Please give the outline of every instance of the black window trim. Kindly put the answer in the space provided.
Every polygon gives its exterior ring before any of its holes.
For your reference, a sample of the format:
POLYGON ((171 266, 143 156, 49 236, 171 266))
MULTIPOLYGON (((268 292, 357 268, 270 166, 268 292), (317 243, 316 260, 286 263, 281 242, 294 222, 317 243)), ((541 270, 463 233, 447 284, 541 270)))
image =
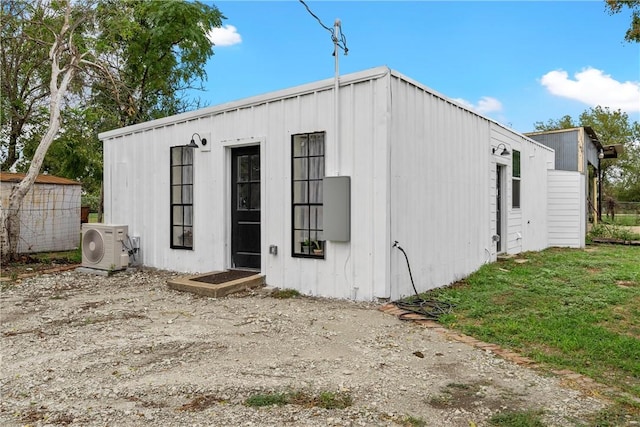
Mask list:
POLYGON ((522 188, 521 185, 521 165, 522 167, 521 158, 521 152, 517 150, 513 150, 512 163, 512 209, 520 209, 521 207, 522 196, 521 193, 522 188), (516 186, 517 188, 517 201, 515 196, 516 192, 516 186))
POLYGON ((181 145, 179 146, 171 146, 170 149, 169 163, 170 179, 170 223, 169 227, 170 245, 171 249, 193 250, 193 238, 194 234, 193 231, 194 227, 193 220, 193 189, 194 185, 193 181, 194 171, 194 161, 195 148, 185 145, 181 145), (190 227, 186 227, 182 224, 184 234, 186 228, 190 228, 191 234, 191 245, 185 245, 183 240, 182 244, 176 244, 174 241, 174 217, 174 207, 178 206, 191 206, 192 217, 190 227), (183 168, 186 166, 191 166, 191 184, 185 184, 181 182, 180 184, 174 184, 173 169, 174 166, 179 166, 183 168), (191 203, 184 203, 181 199, 180 203, 174 203, 173 196, 173 187, 179 185, 184 187, 187 186, 191 186, 191 203), (178 165, 173 165, 173 157, 174 149, 178 148, 180 148, 183 154, 185 149, 192 150, 191 163, 187 164, 182 162, 178 165))
MULTIPOLYGON (((305 181, 307 182, 307 197, 309 197, 309 182, 314 181, 320 181, 322 184, 322 179, 325 175, 326 167, 323 167, 323 177, 320 179, 311 179, 307 176, 305 180, 295 180, 294 165, 295 159, 302 158, 308 158, 319 157, 326 158, 326 131, 316 131, 314 132, 304 132, 291 135, 291 198, 291 256, 295 258, 325 259, 325 240, 318 241, 322 250, 321 254, 309 253, 307 254, 296 251, 296 245, 301 243, 295 241, 296 228, 295 225, 295 208, 298 206, 323 206, 323 203, 311 202, 307 199, 307 203, 294 203, 295 183, 305 181), (306 156, 295 156, 295 151, 294 146, 296 137, 306 135, 307 137, 318 134, 323 134, 323 142, 322 155, 311 155, 307 152, 306 156)), ((309 227, 307 231, 310 233, 313 231, 317 233, 323 231, 323 229, 311 228, 311 221, 309 217, 309 227)))

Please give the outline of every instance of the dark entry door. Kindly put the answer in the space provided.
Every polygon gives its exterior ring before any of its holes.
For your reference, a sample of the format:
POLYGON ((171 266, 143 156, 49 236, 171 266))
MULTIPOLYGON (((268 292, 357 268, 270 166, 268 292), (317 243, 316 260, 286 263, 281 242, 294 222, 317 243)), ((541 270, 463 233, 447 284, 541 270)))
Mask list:
POLYGON ((231 181, 232 189, 231 211, 232 227, 232 267, 237 268, 245 268, 260 269, 261 256, 260 251, 261 246, 260 235, 260 150, 259 146, 247 147, 232 149, 232 177, 231 181))
POLYGON ((502 186, 501 177, 503 168, 501 166, 497 166, 496 169, 497 170, 496 177, 496 234, 498 237, 496 244, 496 249, 498 253, 502 252, 501 245, 502 237, 502 202, 501 198, 502 194, 502 186))

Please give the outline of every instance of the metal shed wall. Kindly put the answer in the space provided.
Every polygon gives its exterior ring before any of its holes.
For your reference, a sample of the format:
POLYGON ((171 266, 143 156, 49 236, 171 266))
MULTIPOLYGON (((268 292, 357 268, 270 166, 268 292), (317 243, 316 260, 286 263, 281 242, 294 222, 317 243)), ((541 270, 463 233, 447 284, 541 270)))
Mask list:
POLYGON ((560 170, 575 171, 579 171, 579 159, 578 150, 579 144, 580 128, 544 133, 535 133, 527 134, 528 137, 543 144, 548 147, 552 148, 555 152, 555 169, 560 170))
MULTIPOLYGON (((82 188, 80 184, 65 184, 35 183, 23 199, 20 212, 20 236, 17 248, 18 253, 29 253, 73 250, 79 247, 80 239, 80 226, 81 194, 82 188)), ((1 182, 2 207, 8 206, 8 199, 14 182, 1 182)))

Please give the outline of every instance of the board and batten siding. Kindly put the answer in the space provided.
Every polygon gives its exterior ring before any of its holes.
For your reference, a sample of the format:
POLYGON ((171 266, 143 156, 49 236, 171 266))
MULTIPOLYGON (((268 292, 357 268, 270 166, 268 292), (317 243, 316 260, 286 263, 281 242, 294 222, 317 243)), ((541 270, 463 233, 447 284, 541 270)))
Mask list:
POLYGON ((585 176, 575 171, 569 171, 549 170, 548 175, 549 186, 548 197, 548 232, 549 246, 580 248, 585 244, 585 216, 586 203, 583 190, 585 183, 585 176))
MULTIPOLYGON (((547 181, 546 170, 553 169, 555 163, 553 150, 541 144, 514 132, 492 121, 491 126, 491 146, 496 147, 503 142, 510 152, 509 156, 494 156, 496 163, 505 167, 503 178, 503 231, 503 249, 506 253, 514 254, 526 251, 545 249, 548 245, 547 234, 547 181), (514 209, 512 195, 513 170, 512 168, 513 150, 518 150, 520 154, 521 171, 520 186, 520 207, 514 209)), ((496 215, 495 192, 492 192, 491 203, 491 219, 492 229, 495 234, 496 228, 496 215)), ((495 191, 495 177, 491 188, 495 191)), ((495 175, 494 168, 491 175, 495 175)))
POLYGON ((334 121, 333 81, 329 80, 232 103, 158 120, 103 134, 105 163, 105 222, 128 224, 130 236, 140 236, 142 263, 147 266, 192 273, 222 270, 230 267, 230 186, 231 150, 235 147, 259 144, 261 155, 261 271, 270 285, 296 289, 305 294, 370 300, 374 298, 374 283, 386 288, 388 244, 388 233, 379 233, 386 225, 387 185, 388 91, 385 67, 376 74, 357 73, 341 81, 340 96, 340 136, 337 148, 334 121), (324 260, 291 257, 291 134, 325 131, 325 175, 330 176, 337 174, 351 176, 352 212, 351 242, 327 242, 324 260), (194 250, 170 249, 170 222, 169 163, 170 147, 188 144, 194 131, 208 138, 210 151, 196 149, 194 155, 194 250), (268 254, 270 244, 278 247, 278 255, 268 254))
POLYGON ((511 131, 385 66, 340 77, 338 122, 336 127, 334 80, 330 79, 103 133, 105 164, 105 222, 127 224, 131 235, 140 237, 142 265, 190 273, 217 271, 231 267, 231 156, 232 148, 258 144, 261 156, 261 272, 269 285, 299 290, 303 294, 362 300, 402 297, 414 293, 403 254, 392 246, 395 240, 407 251, 417 289, 421 291, 445 285, 462 278, 496 258, 495 233, 496 164, 505 166, 505 225, 507 251, 535 250, 546 246, 546 168, 553 168, 553 151, 511 131), (351 176, 351 230, 349 242, 326 241, 324 260, 292 257, 291 200, 291 136, 297 133, 325 132, 325 176, 351 176), (206 148, 196 148, 194 155, 194 250, 170 249, 169 148, 188 144, 195 131, 210 142, 206 148), (511 158, 492 154, 491 149, 503 140, 510 151, 517 147, 522 152, 523 206, 517 211, 510 209, 511 158), (270 245, 278 246, 278 255, 269 254, 270 245))
MULTIPOLYGON (((408 256, 415 285, 419 292, 448 284, 469 274, 491 258, 489 191, 490 179, 488 171, 490 166, 490 126, 489 121, 467 110, 407 79, 394 77, 392 81, 392 117, 390 147, 390 164, 391 174, 390 209, 391 241, 398 241, 408 256)), ((411 295, 413 291, 406 261, 403 254, 397 249, 391 249, 391 299, 411 295)))

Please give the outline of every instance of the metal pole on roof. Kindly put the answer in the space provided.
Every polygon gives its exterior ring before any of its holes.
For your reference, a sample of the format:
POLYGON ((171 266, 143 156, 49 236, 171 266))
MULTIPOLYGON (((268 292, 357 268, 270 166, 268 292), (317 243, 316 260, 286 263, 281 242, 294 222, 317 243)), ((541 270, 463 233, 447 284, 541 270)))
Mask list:
POLYGON ((334 78, 334 113, 335 151, 335 164, 336 176, 340 176, 339 136, 339 64, 339 43, 338 36, 342 22, 337 18, 334 23, 334 29, 332 37, 334 44, 335 75, 334 78))

